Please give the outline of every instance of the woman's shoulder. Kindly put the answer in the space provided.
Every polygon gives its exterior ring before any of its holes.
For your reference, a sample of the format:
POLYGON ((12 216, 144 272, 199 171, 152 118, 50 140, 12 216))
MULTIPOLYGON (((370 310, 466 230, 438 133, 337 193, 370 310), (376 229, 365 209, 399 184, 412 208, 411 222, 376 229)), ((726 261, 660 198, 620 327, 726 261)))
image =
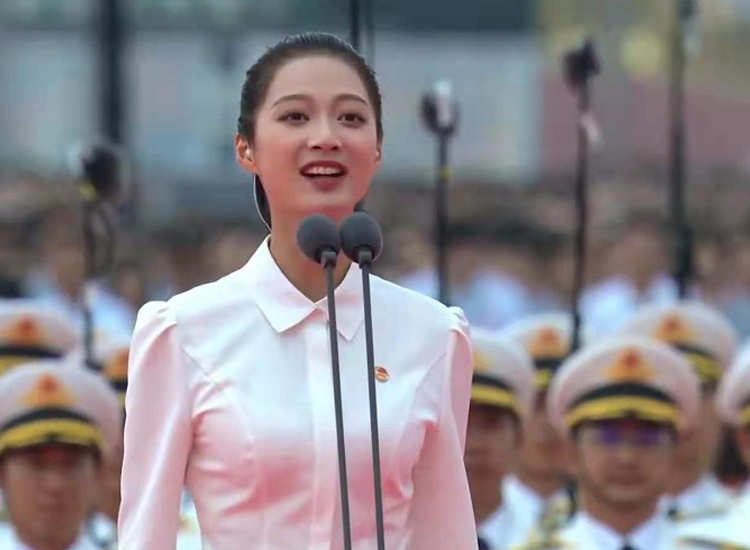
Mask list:
POLYGON ((449 307, 430 297, 379 277, 372 277, 373 310, 379 309, 381 314, 386 315, 395 323, 411 324, 418 323, 421 330, 443 332, 457 331, 463 333, 468 333, 468 325, 463 311, 457 307, 449 307))
POLYGON ((246 301, 253 298, 250 294, 241 290, 240 279, 235 272, 218 280, 200 285, 175 295, 166 302, 167 307, 172 310, 178 324, 183 325, 195 322, 203 324, 209 319, 218 320, 226 318, 227 312, 241 305, 246 305, 246 301))
POLYGON ((190 347, 190 343, 201 342, 220 332, 228 325, 235 324, 239 314, 246 318, 248 312, 253 310, 252 305, 248 303, 249 296, 238 289, 232 277, 228 276, 217 281, 198 286, 181 293, 177 294, 165 301, 156 301, 145 304, 139 311, 135 329, 137 333, 141 332, 158 333, 173 329, 173 338, 184 348, 190 347))

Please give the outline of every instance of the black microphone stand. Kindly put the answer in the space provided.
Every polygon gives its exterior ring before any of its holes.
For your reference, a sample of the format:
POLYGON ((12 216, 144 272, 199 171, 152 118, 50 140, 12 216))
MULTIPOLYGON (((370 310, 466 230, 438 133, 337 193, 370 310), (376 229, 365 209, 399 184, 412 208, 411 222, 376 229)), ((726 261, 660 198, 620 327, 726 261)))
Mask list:
POLYGON ((577 223, 575 235, 575 268, 572 301, 573 320, 571 353, 579 348, 581 343, 581 324, 580 299, 585 281, 586 247, 588 224, 588 193, 590 133, 590 115, 591 99, 590 80, 600 72, 600 65, 591 39, 587 39, 581 47, 568 53, 564 60, 564 73, 568 85, 578 98, 577 133, 577 169, 575 191, 575 199, 577 215, 577 223))
POLYGON ((350 43, 355 50, 360 51, 361 46, 360 41, 360 31, 361 27, 360 20, 360 7, 359 0, 350 0, 349 3, 350 29, 350 43))
POLYGON ((684 107, 685 103, 685 76, 687 60, 685 33, 685 25, 695 14, 697 8, 695 0, 675 0, 676 10, 672 35, 671 58, 670 101, 671 105, 670 136, 670 169, 669 173, 670 191, 670 200, 675 234, 674 253, 674 278, 677 285, 679 298, 684 299, 687 295, 694 272, 693 245, 693 232, 687 220, 685 199, 686 147, 686 131, 684 107))
MULTIPOLYGON (((94 323, 92 307, 94 284, 97 278, 107 272, 114 262, 114 252, 116 241, 116 235, 108 202, 114 203, 118 200, 124 178, 120 166, 124 161, 117 155, 113 161, 118 168, 117 174, 110 173, 105 176, 96 170, 92 172, 83 165, 91 162, 90 158, 82 156, 79 177, 79 194, 81 201, 81 212, 80 225, 85 265, 85 279, 80 304, 83 316, 84 358, 86 367, 95 368, 94 353, 94 323), (97 234, 97 227, 103 231, 101 243, 97 234)), ((104 146, 96 146, 89 152, 90 156, 100 155, 104 151, 108 154, 115 155, 114 151, 104 146)))
POLYGON ((365 335, 370 417, 371 445, 373 469, 377 542, 377 550, 385 550, 384 522, 378 415, 376 385, 376 372, 374 352, 370 279, 372 265, 382 248, 382 235, 376 221, 365 212, 356 212, 344 221, 341 227, 341 242, 345 254, 360 266, 362 276, 364 311, 365 335))
POLYGON ((326 273, 327 302, 329 319, 328 323, 330 343, 336 431, 338 452, 338 460, 344 543, 345 550, 351 550, 352 546, 348 483, 342 398, 336 312, 334 271, 341 248, 339 230, 335 222, 327 216, 316 214, 305 219, 299 227, 297 233, 297 242, 300 249, 306 257, 322 266, 326 273))
POLYGON ((457 128, 458 110, 448 90, 441 90, 439 86, 448 87, 448 82, 439 83, 437 89, 432 93, 425 96, 422 102, 422 115, 427 127, 437 136, 437 161, 435 207, 435 240, 437 260, 438 292, 438 300, 444 304, 449 305, 450 301, 448 278, 449 221, 448 208, 448 190, 451 174, 449 159, 449 150, 450 140, 457 128))
POLYGON ((336 265, 338 252, 328 249, 321 253, 320 262, 326 271, 327 291, 327 300, 329 319, 329 332, 332 360, 332 368, 334 392, 334 401, 339 467, 340 491, 342 506, 342 515, 344 538, 344 550, 352 550, 351 527, 347 470, 343 418, 343 411, 337 327, 335 303, 335 292, 334 269, 336 265))
POLYGON ((363 288, 365 333, 368 376, 368 384, 370 408, 371 443, 373 466, 376 514, 376 525, 378 550, 385 550, 381 465, 380 458, 379 427, 378 422, 376 388, 376 377, 374 355, 370 277, 373 258, 372 250, 360 250, 359 255, 359 264, 361 268, 363 288))
POLYGON ((95 363, 93 355, 94 325, 92 307, 92 286, 97 276, 97 251, 94 224, 96 203, 95 194, 90 195, 84 191, 89 186, 85 183, 81 193, 83 201, 82 208, 81 228, 82 242, 84 250, 85 274, 85 279, 80 303, 83 316, 84 348, 84 357, 85 365, 90 368, 95 363))

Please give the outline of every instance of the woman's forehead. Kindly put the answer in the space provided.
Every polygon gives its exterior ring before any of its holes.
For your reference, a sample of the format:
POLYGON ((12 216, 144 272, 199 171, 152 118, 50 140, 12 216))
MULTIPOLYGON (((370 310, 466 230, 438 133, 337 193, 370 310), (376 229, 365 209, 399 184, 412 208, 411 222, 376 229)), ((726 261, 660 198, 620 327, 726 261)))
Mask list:
POLYGON ((303 95, 313 99, 325 97, 327 98, 344 97, 351 94, 357 96, 369 103, 365 86, 356 70, 343 60, 332 56, 320 55, 313 55, 293 59, 280 66, 269 86, 266 103, 271 106, 286 96, 296 96, 299 100, 303 95))

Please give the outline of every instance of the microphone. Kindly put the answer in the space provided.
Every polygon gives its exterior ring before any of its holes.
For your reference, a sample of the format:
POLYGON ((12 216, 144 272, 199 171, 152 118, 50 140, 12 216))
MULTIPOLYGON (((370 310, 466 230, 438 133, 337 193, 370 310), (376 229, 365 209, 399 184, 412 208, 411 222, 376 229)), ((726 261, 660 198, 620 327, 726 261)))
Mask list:
POLYGON ((124 157, 114 146, 103 143, 98 143, 83 147, 79 147, 75 150, 72 164, 76 177, 81 180, 83 198, 90 202, 105 202, 117 204, 124 193, 128 178, 128 169, 124 157))
POLYGON ((338 254, 341 249, 341 243, 338 229, 334 221, 327 216, 317 214, 307 217, 300 225, 297 232, 297 245, 307 258, 319 264, 324 268, 335 267, 338 254))
POLYGON ((93 299, 92 283, 95 278, 108 270, 114 264, 116 237, 111 208, 117 205, 128 177, 128 172, 124 156, 113 145, 98 143, 84 147, 80 146, 71 151, 70 164, 77 179, 82 205, 81 230, 85 259, 86 283, 80 301, 83 317, 85 361, 89 364, 93 359, 94 324, 91 304, 93 299), (103 232, 103 236, 97 237, 97 221, 103 232))
POLYGON ((365 332, 368 380, 372 455, 375 496, 377 545, 378 550, 385 550, 382 486, 376 388, 376 377, 374 355, 370 282, 370 272, 372 264, 380 255, 383 243, 381 230, 376 220, 364 211, 352 213, 341 225, 341 236, 342 250, 346 256, 361 267, 363 288, 365 332))
POLYGON ((448 280, 448 264, 449 236, 447 229, 448 225, 448 187, 450 182, 451 172, 449 161, 449 143, 458 126, 458 107, 451 84, 446 80, 442 80, 435 85, 434 89, 423 97, 421 105, 422 118, 428 129, 434 133, 437 139, 437 162, 435 194, 435 244, 437 255, 438 299, 446 305, 450 302, 448 280))
POLYGON ((341 247, 339 232, 336 223, 326 216, 318 214, 307 217, 300 225, 297 232, 297 243, 299 248, 307 258, 321 265, 326 271, 329 326, 333 380, 335 414, 339 469, 340 491, 342 507, 342 516, 345 550, 352 550, 346 457, 344 434, 343 415, 337 328, 334 291, 335 287, 333 273, 341 247))
POLYGON ((458 109, 456 101, 453 95, 453 91, 451 83, 445 79, 437 82, 433 90, 424 96, 422 100, 422 116, 425 123, 430 130, 438 134, 445 135, 451 135, 456 130, 458 121, 458 109))
POLYGON ((352 213, 343 223, 340 230, 341 240, 341 247, 344 254, 354 262, 368 268, 380 255, 383 245, 381 229, 373 217, 363 211, 352 213))

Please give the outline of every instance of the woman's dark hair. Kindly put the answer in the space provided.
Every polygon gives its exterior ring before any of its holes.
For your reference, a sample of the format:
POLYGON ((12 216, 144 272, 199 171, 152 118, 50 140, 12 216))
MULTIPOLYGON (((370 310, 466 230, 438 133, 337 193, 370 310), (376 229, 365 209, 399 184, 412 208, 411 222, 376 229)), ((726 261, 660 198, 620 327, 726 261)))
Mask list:
MULTIPOLYGON (((242 88, 237 132, 251 143, 254 139, 257 111, 264 100, 270 85, 278 70, 289 61, 303 57, 318 55, 334 57, 342 60, 358 73, 364 85, 375 113, 377 137, 379 142, 383 137, 382 114, 382 104, 380 90, 374 73, 360 54, 346 42, 333 34, 321 33, 306 33, 287 37, 267 50, 246 73, 246 78, 242 88)), ((265 192, 259 179, 256 178, 255 188, 256 204, 263 220, 270 228, 270 213, 265 192)))

